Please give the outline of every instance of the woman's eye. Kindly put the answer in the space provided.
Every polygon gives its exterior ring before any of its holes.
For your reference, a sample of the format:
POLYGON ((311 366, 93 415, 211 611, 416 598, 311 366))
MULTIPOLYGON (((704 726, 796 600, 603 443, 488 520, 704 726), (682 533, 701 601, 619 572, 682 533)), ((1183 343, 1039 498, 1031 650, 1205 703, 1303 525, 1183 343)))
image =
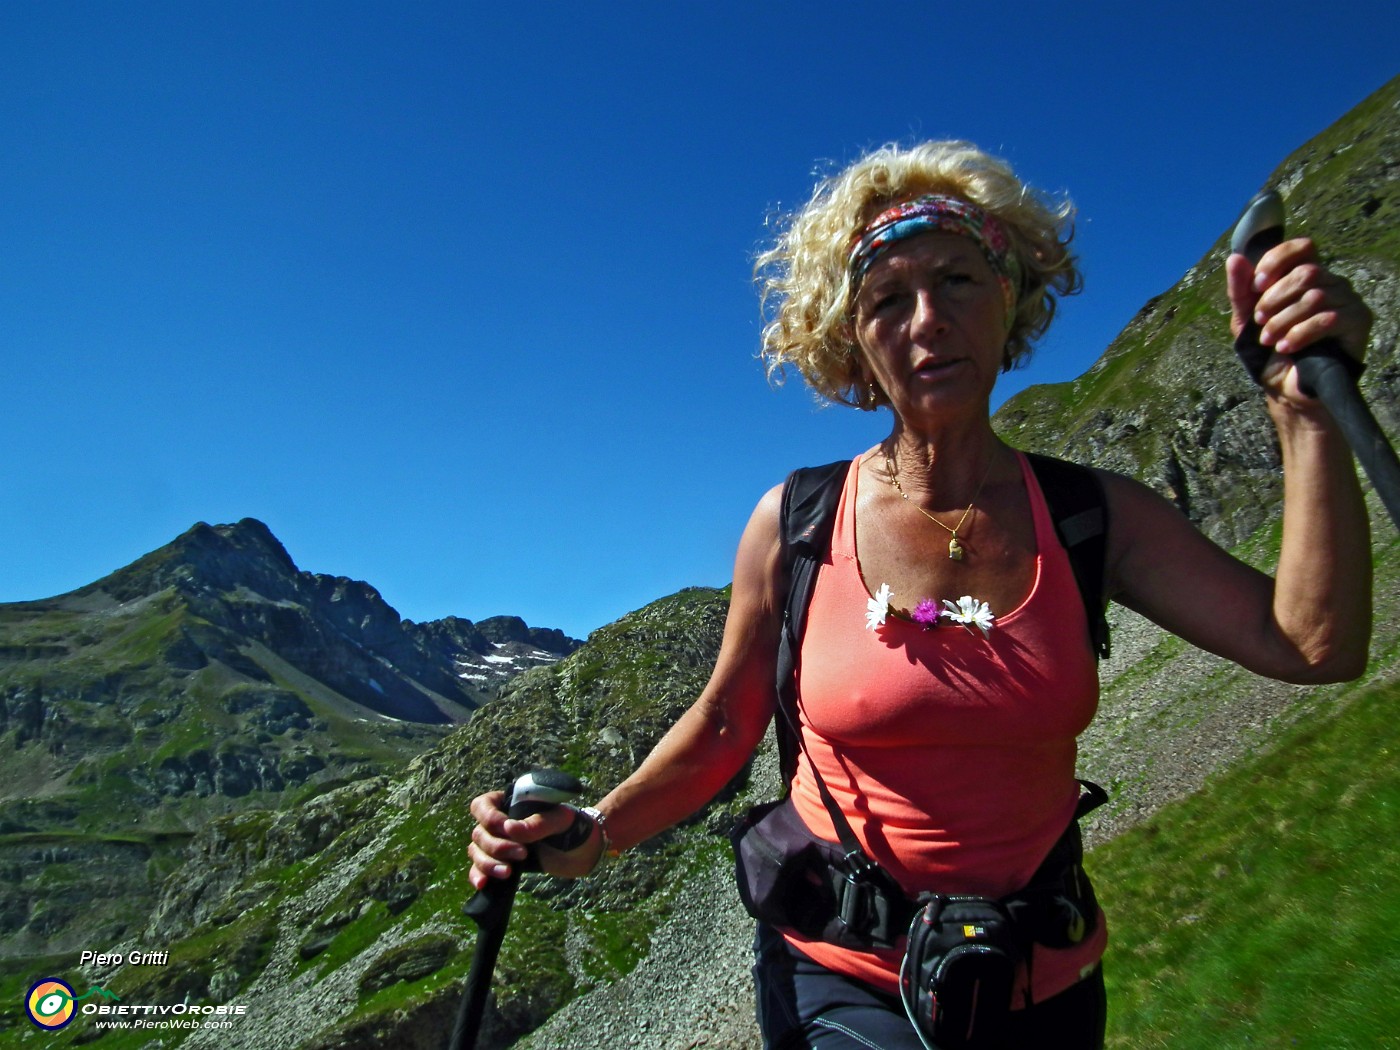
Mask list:
POLYGON ((895 305, 899 297, 898 292, 893 290, 879 290, 862 297, 863 301, 858 308, 859 312, 868 315, 879 314, 886 311, 895 305))

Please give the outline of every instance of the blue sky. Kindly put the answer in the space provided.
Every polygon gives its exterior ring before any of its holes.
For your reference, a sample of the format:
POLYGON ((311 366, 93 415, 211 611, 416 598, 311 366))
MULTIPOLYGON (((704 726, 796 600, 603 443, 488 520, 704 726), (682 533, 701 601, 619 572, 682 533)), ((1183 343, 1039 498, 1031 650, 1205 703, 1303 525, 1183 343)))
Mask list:
POLYGON ((0 7, 0 448, 0 602, 46 597, 92 582, 199 522, 263 519, 303 569, 368 580, 407 618, 516 614, 579 636, 680 586, 728 582, 737 537, 756 499, 794 466, 849 456, 881 438, 886 419, 815 405, 797 380, 772 390, 755 357, 760 322, 749 270, 771 214, 801 204, 817 175, 883 142, 961 136, 1007 157, 1030 182, 1074 198, 1087 292, 1068 303, 1032 367, 1004 379, 1001 393, 1082 373, 1141 305, 1192 266, 1284 156, 1400 71, 1400 22, 1391 3, 966 4, 898 3, 523 4, 302 2, 44 2, 0 7))

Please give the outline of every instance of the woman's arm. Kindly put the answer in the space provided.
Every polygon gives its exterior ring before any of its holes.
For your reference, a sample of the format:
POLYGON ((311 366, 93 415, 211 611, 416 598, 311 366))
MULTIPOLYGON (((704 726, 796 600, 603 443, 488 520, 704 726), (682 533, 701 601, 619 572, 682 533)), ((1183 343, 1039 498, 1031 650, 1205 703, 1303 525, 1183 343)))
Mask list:
MULTIPOLYGON (((776 654, 785 601, 779 530, 780 486, 766 494, 754 511, 740 541, 729 608, 720 653, 705 689, 631 776, 598 803, 614 848, 626 849, 670 827, 705 805, 737 774, 759 743, 775 710, 776 654)), ((574 812, 563 807, 519 821, 507 819, 500 791, 474 799, 471 809, 478 822, 470 849, 473 885, 480 889, 488 877, 505 878, 510 863, 526 857, 525 846, 568 829, 574 812)), ((603 846, 596 830, 584 844, 566 854, 542 845, 537 847, 544 870, 567 878, 587 874, 596 865, 603 846)))
POLYGON ((1304 239, 1286 242, 1265 255, 1255 271, 1241 255, 1228 259, 1227 274, 1236 335, 1250 317, 1262 326, 1261 343, 1276 351, 1262 377, 1268 409, 1278 432, 1284 471, 1283 537, 1277 572, 1273 579, 1242 564, 1201 536, 1171 505, 1142 486, 1121 477, 1105 475, 1111 514, 1109 572, 1116 599, 1197 645, 1271 677, 1298 682, 1336 681, 1358 676, 1366 665, 1371 627, 1371 565, 1368 522, 1349 447, 1320 403, 1302 394, 1289 355, 1322 338, 1335 338, 1359 358, 1369 333, 1370 313, 1348 283, 1317 265, 1312 243, 1304 239))
POLYGON ((1335 439, 1348 458, 1338 463, 1333 441, 1303 439, 1293 443, 1304 447, 1285 452, 1284 534, 1276 576, 1272 578, 1234 558, 1202 535, 1177 508, 1143 485, 1117 475, 1103 475, 1110 506, 1109 596, 1193 644, 1268 677, 1299 683, 1338 681, 1356 677, 1365 669, 1370 633, 1370 551, 1365 512, 1345 444, 1335 439))

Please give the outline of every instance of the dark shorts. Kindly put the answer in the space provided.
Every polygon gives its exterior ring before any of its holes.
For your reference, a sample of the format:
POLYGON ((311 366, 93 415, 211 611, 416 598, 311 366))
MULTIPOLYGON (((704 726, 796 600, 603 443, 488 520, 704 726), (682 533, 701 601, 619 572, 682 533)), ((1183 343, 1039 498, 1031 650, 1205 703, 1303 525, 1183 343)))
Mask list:
MULTIPOLYGON (((849 1050, 924 1050, 924 1045, 906 1016, 899 998, 884 994, 861 981, 835 974, 793 949, 779 933, 760 924, 755 943, 755 976, 758 1020, 766 1050, 849 1050)), ((1101 1050, 1104 1044, 1107 1001, 1100 967, 1094 973, 1062 993, 1026 1009, 1013 1012, 1013 1046, 1020 1050, 1101 1050)))

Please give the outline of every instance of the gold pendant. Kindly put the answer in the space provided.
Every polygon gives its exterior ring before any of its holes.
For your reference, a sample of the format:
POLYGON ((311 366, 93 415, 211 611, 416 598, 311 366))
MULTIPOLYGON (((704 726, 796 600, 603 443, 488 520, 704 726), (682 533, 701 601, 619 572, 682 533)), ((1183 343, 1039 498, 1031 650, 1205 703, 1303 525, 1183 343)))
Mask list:
POLYGON ((954 533, 948 545, 948 556, 950 560, 959 561, 963 560, 964 554, 964 549, 959 543, 956 534, 954 533))

